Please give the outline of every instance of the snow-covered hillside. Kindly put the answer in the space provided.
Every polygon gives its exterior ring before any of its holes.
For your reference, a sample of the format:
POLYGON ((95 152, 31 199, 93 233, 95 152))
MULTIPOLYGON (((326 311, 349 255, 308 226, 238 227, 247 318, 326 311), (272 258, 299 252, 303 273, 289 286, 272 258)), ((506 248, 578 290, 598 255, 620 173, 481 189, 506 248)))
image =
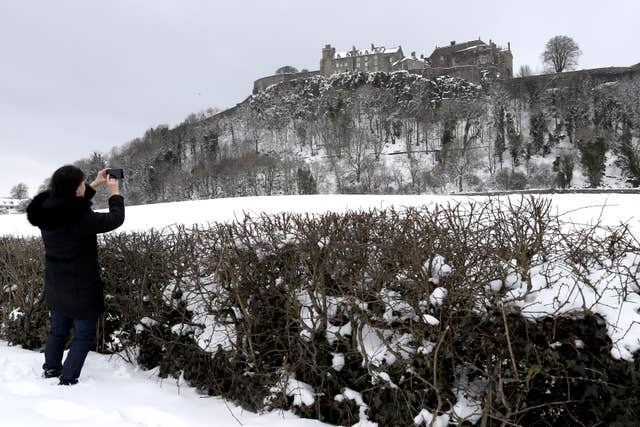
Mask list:
POLYGON ((604 85, 578 78, 561 83, 550 77, 478 84, 451 77, 426 78, 404 71, 389 73, 346 73, 295 80, 267 87, 233 107, 212 116, 192 117, 176 126, 159 125, 129 143, 115 148, 108 154, 98 154, 75 163, 85 171, 99 171, 105 163, 126 169, 125 192, 130 200, 137 204, 210 198, 294 194, 443 194, 500 190, 567 188, 623 188, 640 186, 637 172, 640 120, 637 104, 640 88, 640 77, 604 85))

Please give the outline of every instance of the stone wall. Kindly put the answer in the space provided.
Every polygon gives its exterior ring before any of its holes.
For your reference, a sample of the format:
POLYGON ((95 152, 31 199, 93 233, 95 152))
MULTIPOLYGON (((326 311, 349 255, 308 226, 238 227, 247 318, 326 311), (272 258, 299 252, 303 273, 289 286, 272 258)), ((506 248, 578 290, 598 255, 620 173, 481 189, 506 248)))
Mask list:
POLYGON ((321 73, 318 71, 311 71, 309 72, 304 72, 284 74, 278 74, 265 77, 259 79, 254 82, 253 91, 254 94, 265 89, 269 86, 275 84, 297 79, 304 78, 308 78, 321 73))
POLYGON ((471 65, 460 66, 445 68, 427 68, 420 70, 410 70, 411 73, 419 74, 426 78, 432 79, 439 76, 447 76, 461 78, 476 83, 480 83, 484 75, 495 78, 500 71, 497 66, 489 65, 485 66, 471 65))
POLYGON ((640 77, 640 68, 635 67, 611 67, 582 70, 538 75, 514 78, 506 80, 505 83, 506 87, 513 90, 521 90, 532 85, 543 85, 546 87, 554 87, 581 80, 589 80, 598 83, 602 83, 625 80, 636 77, 640 77))
MULTIPOLYGON (((622 80, 640 75, 640 65, 629 67, 610 67, 539 75, 516 78, 501 75, 500 77, 509 88, 516 89, 532 84, 539 84, 556 86, 565 82, 580 79, 589 79, 601 82, 622 80)), ((500 67, 492 65, 463 65, 449 68, 435 67, 407 70, 411 73, 418 74, 426 78, 434 78, 440 76, 448 76, 461 78, 479 84, 484 76, 495 79, 499 74, 505 71, 500 67)), ((319 75, 319 71, 274 75, 255 80, 253 90, 254 94, 274 84, 281 83, 301 78, 306 78, 319 75)))

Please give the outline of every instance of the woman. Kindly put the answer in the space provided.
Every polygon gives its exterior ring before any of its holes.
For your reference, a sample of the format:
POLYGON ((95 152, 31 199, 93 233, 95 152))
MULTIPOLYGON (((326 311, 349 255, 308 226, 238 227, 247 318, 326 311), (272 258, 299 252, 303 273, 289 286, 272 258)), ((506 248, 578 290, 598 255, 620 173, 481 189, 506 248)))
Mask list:
POLYGON ((97 256, 97 234, 112 231, 124 222, 124 199, 119 193, 119 182, 108 175, 108 169, 101 170, 92 184, 85 184, 85 174, 76 166, 68 165, 57 169, 51 178, 49 189, 35 196, 27 208, 27 218, 31 224, 40 228, 45 248, 45 300, 51 315, 51 328, 45 347, 44 378, 59 377, 59 385, 76 385, 88 351, 94 347, 97 320, 103 311, 104 303, 103 287, 97 256), (96 213, 91 208, 91 199, 96 192, 96 188, 105 182, 109 195, 109 213, 96 213), (72 326, 74 338, 67 356, 62 365, 63 352, 72 326))

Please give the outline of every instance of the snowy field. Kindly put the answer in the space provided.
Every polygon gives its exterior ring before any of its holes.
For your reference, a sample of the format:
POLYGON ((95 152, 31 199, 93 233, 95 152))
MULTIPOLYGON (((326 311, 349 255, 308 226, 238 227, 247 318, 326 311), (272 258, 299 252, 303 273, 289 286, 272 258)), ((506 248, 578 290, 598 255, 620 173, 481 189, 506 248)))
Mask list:
MULTIPOLYGON (((228 221, 243 217, 245 213, 256 216, 262 213, 273 214, 286 211, 290 212, 320 214, 327 212, 343 212, 349 210, 383 209, 393 206, 397 208, 412 206, 443 204, 473 200, 480 201, 485 200, 487 196, 411 195, 313 195, 309 196, 291 196, 247 197, 177 202, 127 207, 125 224, 115 232, 140 231, 151 228, 160 229, 176 224, 192 225, 228 221)), ((561 214, 564 220, 583 224, 593 223, 600 217, 604 225, 615 225, 627 221, 635 232, 640 231, 640 195, 630 194, 558 194, 548 196, 552 201, 554 212, 561 214)), ((39 230, 29 224, 24 214, 0 215, 0 235, 39 236, 39 230)), ((511 200, 516 201, 520 199, 521 195, 511 195, 511 200)))
MULTIPOLYGON (((54 380, 40 379, 42 354, 11 347, 0 340, 0 426, 107 426, 197 426, 202 425, 231 426, 278 426, 293 427, 326 425, 316 421, 297 419, 292 414, 273 413, 261 416, 245 412, 218 398, 201 398, 190 388, 176 385, 176 380, 159 380, 155 371, 141 371, 117 358, 90 353, 79 385, 68 388, 57 387, 54 380)), ((282 196, 203 200, 127 207, 125 224, 118 231, 141 231, 152 228, 161 229, 178 224, 189 225, 234 220, 248 214, 253 216, 283 212, 319 214, 331 211, 335 212, 431 205, 473 200, 482 202, 486 197, 424 195, 420 196, 340 195, 318 195, 314 196, 282 196)), ((550 196, 553 212, 559 214, 564 221, 577 224, 592 224, 597 222, 612 226, 627 222, 633 235, 640 236, 640 196, 631 194, 564 194, 550 196)), ((640 295, 632 293, 623 298, 617 291, 619 284, 607 281, 598 292, 604 299, 596 299, 596 294, 586 296, 587 300, 594 300, 591 309, 607 319, 609 334, 615 343, 611 353, 614 357, 629 360, 640 347, 640 295)), ((534 291, 523 307, 523 315, 534 318, 556 310, 560 298, 568 303, 562 311, 581 308, 585 302, 585 292, 577 293, 569 285, 546 288, 533 270, 534 291)), ((39 230, 29 225, 24 215, 0 215, 0 235, 39 236, 39 230)), ((524 289, 521 284, 513 282, 509 295, 515 296, 524 289)), ((628 266, 637 268, 640 260, 628 256, 628 266)), ((499 197, 517 202, 521 195, 499 197)))

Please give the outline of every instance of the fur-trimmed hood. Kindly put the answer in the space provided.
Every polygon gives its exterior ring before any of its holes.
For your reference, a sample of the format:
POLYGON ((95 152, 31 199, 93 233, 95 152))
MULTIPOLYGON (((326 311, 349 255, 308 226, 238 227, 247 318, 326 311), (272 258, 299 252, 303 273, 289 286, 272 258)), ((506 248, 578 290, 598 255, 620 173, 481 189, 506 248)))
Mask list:
POLYGON ((77 222, 82 216, 87 214, 91 209, 92 202, 86 198, 82 197, 74 197, 66 199, 57 198, 52 196, 49 191, 45 191, 35 196, 26 209, 28 221, 33 225, 45 230, 52 230, 71 223, 77 222))

